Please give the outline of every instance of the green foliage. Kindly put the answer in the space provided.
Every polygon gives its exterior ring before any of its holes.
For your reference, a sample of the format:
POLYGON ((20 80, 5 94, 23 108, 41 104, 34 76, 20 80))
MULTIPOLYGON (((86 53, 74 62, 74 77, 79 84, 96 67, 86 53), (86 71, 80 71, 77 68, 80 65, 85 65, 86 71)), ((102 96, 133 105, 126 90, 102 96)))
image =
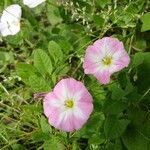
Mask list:
POLYGON ((47 52, 45 52, 42 50, 39 49, 35 51, 34 54, 34 65, 37 69, 42 75, 46 75, 47 73, 51 74, 52 72, 52 64, 50 59, 46 53, 47 52))
POLYGON ((5 150, 9 149, 16 150, 36 149, 53 150, 148 150, 150 146, 150 117, 149 113, 150 107, 150 51, 150 45, 149 41, 150 33, 150 5, 149 1, 139 0, 94 0, 70 0, 48 0, 44 3, 33 9, 24 6, 22 1, 16 0, 4 0, 0 2, 0 14, 9 5, 16 3, 20 4, 22 8, 21 30, 17 35, 4 37, 0 36, 0 134, 0 149, 5 150), (93 97, 94 110, 88 121, 80 130, 73 133, 67 133, 60 131, 49 125, 48 120, 43 113, 43 105, 42 96, 37 99, 32 98, 35 93, 43 93, 51 91, 56 83, 61 79, 69 76, 83 82, 93 97), (111 82, 107 85, 100 85, 98 81, 92 76, 84 74, 82 65, 86 47, 96 40, 105 36, 112 36, 117 38, 123 42, 127 51, 130 55, 131 61, 129 66, 118 73, 114 73, 111 77, 111 82))
POLYGON ((120 137, 122 135, 126 128, 129 123, 129 120, 125 119, 119 119, 115 116, 108 116, 105 121, 104 126, 104 130, 106 138, 112 139, 120 137))
POLYGON ((141 17, 142 24, 143 22, 141 30, 142 32, 150 30, 150 19, 149 21, 150 16, 150 12, 149 12, 145 14, 141 17))

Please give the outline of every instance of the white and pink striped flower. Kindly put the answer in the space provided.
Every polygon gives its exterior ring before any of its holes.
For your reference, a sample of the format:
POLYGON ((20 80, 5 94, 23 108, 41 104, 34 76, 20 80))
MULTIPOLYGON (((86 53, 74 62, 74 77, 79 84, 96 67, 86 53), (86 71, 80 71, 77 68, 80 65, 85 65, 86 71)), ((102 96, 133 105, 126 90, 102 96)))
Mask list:
POLYGON ((127 53, 124 48, 123 43, 118 40, 118 39, 110 37, 105 37, 101 39, 94 42, 94 44, 89 46, 88 47, 86 50, 85 59, 83 65, 84 70, 85 74, 92 74, 98 79, 101 84, 106 84, 110 82, 110 77, 114 72, 118 72, 119 71, 125 67, 127 67, 130 61, 129 55, 127 53))
POLYGON ((89 117, 93 109, 93 107, 92 98, 90 94, 83 84, 83 83, 72 78, 68 78, 66 79, 62 79, 62 80, 58 82, 53 91, 47 94, 44 99, 44 113, 47 117, 50 125, 51 125, 58 129, 69 132, 72 132, 79 129, 85 124, 89 117))

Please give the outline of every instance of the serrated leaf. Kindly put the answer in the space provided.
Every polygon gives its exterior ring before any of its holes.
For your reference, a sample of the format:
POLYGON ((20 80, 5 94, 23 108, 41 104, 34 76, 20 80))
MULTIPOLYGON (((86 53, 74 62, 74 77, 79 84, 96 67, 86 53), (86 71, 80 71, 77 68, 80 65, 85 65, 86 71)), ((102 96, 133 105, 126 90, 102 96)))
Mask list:
POLYGON ((34 65, 37 69, 39 72, 40 73, 43 75, 46 75, 47 73, 51 74, 52 72, 52 65, 50 57, 46 54, 46 52, 40 49, 39 49, 35 51, 34 56, 34 65))
POLYGON ((104 126, 104 130, 106 137, 106 138, 111 139, 117 138, 121 136, 125 130, 130 121, 126 119, 122 119, 120 120, 115 116, 111 116, 113 115, 109 116, 108 116, 105 121, 104 126))

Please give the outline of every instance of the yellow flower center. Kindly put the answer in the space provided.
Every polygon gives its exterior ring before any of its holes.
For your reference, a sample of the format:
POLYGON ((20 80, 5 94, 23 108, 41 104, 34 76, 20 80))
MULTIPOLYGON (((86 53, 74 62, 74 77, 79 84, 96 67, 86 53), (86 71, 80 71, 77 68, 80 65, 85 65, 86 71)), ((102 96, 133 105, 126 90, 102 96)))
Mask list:
POLYGON ((68 108, 73 108, 74 104, 73 100, 71 99, 67 100, 66 99, 65 106, 68 108))
POLYGON ((103 64, 106 65, 110 65, 112 62, 112 57, 110 56, 105 56, 102 60, 103 64))

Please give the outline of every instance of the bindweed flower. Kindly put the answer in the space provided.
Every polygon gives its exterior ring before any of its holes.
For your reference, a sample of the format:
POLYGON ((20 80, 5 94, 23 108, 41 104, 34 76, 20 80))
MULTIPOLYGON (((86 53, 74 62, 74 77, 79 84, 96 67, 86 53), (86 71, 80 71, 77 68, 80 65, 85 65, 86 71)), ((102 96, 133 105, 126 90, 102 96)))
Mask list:
POLYGON ((20 22, 22 11, 21 12, 21 7, 19 5, 15 4, 8 6, 3 12, 1 17, 0 20, 0 32, 2 36, 14 35, 18 33, 20 30, 20 22))
POLYGON ((130 61, 129 55, 127 53, 124 48, 123 43, 118 40, 118 39, 110 37, 105 37, 101 39, 94 42, 94 44, 89 46, 88 47, 86 50, 85 59, 83 65, 84 70, 85 74, 92 74, 98 79, 100 83, 105 84, 109 83, 110 81, 110 77, 113 73, 118 71, 124 68, 125 67, 127 67, 130 61))
POLYGON ((23 3, 29 7, 29 8, 33 8, 46 1, 47 0, 23 0, 23 3))
POLYGON ((50 125, 51 125, 58 129, 69 132, 72 132, 79 129, 85 124, 89 117, 93 109, 93 105, 92 101, 93 101, 91 96, 87 89, 85 87, 82 82, 76 81, 76 80, 72 78, 68 78, 66 79, 62 79, 62 80, 58 82, 53 91, 47 94, 44 99, 44 113, 47 117, 50 125))

